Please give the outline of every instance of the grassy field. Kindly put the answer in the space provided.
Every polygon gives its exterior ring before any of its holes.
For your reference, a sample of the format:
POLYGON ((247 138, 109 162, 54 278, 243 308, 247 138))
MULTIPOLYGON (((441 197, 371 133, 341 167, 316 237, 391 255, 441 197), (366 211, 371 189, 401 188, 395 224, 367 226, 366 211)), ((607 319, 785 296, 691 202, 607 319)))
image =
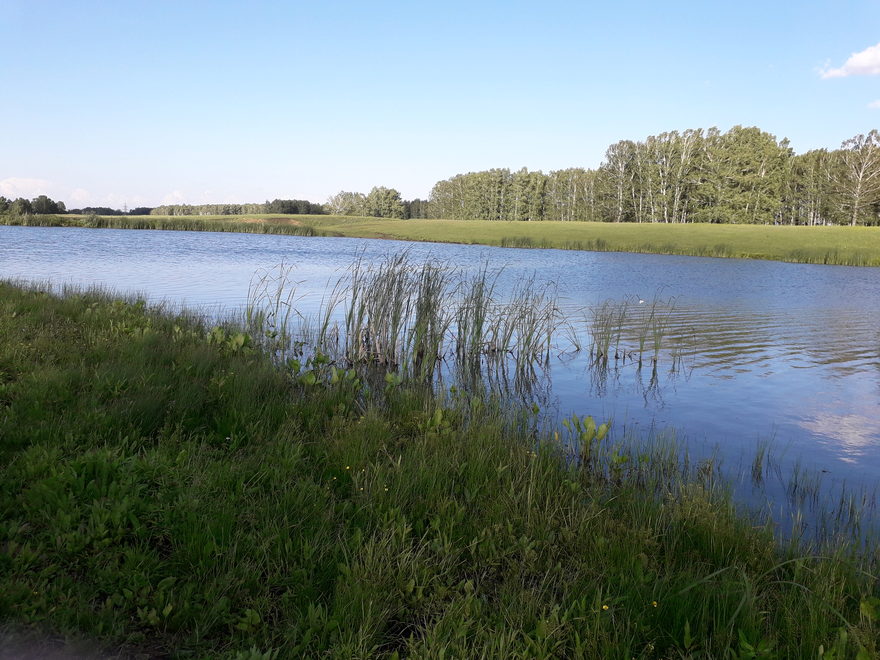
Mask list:
MULTIPOLYGON (((175 229, 339 236, 482 244, 512 247, 527 247, 764 259, 803 263, 872 266, 880 266, 880 228, 850 227, 801 227, 752 225, 660 224, 549 222, 538 223, 437 220, 399 220, 337 216, 297 216, 259 215, 246 217, 228 216, 129 216, 92 218, 76 216, 30 216, 28 223, 35 224, 154 229, 175 229)), ((6 215, 5 222, 17 222, 6 215)))
POLYGON ((604 445, 601 433, 588 418, 539 432, 530 413, 465 390, 432 391, 398 378, 375 379, 314 353, 282 368, 257 349, 258 338, 235 326, 216 327, 98 294, 69 293, 64 298, 0 283, 0 636, 87 638, 107 648, 147 657, 297 658, 301 657, 674 658, 877 658, 880 611, 876 557, 860 554, 845 544, 809 548, 782 539, 735 511, 708 463, 683 468, 676 455, 659 448, 634 450, 604 445), (577 461, 561 449, 566 442, 579 446, 577 461))

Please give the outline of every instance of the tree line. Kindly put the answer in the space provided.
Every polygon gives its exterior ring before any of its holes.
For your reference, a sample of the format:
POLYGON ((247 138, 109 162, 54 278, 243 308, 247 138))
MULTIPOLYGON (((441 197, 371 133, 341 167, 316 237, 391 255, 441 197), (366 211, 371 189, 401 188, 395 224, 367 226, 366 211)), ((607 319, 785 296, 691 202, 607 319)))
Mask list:
POLYGON ((43 194, 33 200, 0 198, 0 213, 26 214, 93 213, 100 215, 170 215, 327 214, 392 218, 434 218, 524 221, 582 221, 676 223, 736 223, 813 225, 880 225, 880 135, 876 129, 843 142, 839 149, 817 149, 796 155, 787 142, 755 127, 736 126, 723 133, 717 128, 665 132, 642 141, 622 140, 609 146, 598 169, 570 168, 548 172, 499 168, 457 175, 434 184, 428 200, 404 200, 398 190, 378 185, 368 193, 341 191, 321 205, 307 200, 281 199, 252 204, 174 204, 120 211, 102 207, 66 210, 63 202, 55 202, 43 194))
POLYGON ((270 202, 251 204, 212 204, 194 205, 184 204, 153 207, 140 207, 122 210, 106 207, 88 207, 68 209, 62 201, 55 202, 44 194, 31 200, 20 198, 13 200, 0 196, 0 213, 10 213, 14 215, 43 214, 61 214, 114 216, 133 215, 236 215, 276 213, 281 214, 325 214, 325 206, 305 200, 283 199, 276 199, 270 202))
POLYGON ((311 202, 307 200, 285 199, 277 199, 263 203, 226 204, 207 204, 195 205, 185 204, 163 205, 150 209, 149 214, 153 215, 174 216, 209 215, 289 214, 321 214, 325 213, 324 205, 311 202))
POLYGON ((139 207, 124 211, 107 207, 90 207, 67 209, 64 202, 53 200, 44 194, 30 200, 25 198, 8 199, 0 195, 0 214, 10 214, 18 216, 29 215, 59 215, 63 214, 82 215, 102 215, 111 216, 134 215, 148 215, 153 207, 139 207))
POLYGON ((49 198, 45 195, 40 195, 30 200, 22 197, 12 200, 0 195, 0 213, 10 213, 14 215, 41 214, 59 214, 68 213, 64 203, 59 201, 57 202, 49 198))
POLYGON ((431 192, 427 213, 434 218, 532 221, 536 220, 677 223, 697 222, 816 225, 839 224, 880 225, 880 136, 876 130, 847 140, 837 150, 816 149, 797 156, 787 142, 755 127, 735 126, 724 134, 715 128, 668 132, 639 141, 623 140, 608 147, 603 163, 596 170, 573 168, 549 172, 499 169, 461 174, 436 183, 431 192))

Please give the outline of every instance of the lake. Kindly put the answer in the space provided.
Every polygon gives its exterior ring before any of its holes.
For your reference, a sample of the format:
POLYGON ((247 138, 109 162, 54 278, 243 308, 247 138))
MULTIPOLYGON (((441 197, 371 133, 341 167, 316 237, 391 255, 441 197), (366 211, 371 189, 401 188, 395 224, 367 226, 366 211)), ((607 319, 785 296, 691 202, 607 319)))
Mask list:
POLYGON ((548 405, 560 415, 589 414, 600 420, 612 420, 615 433, 641 435, 670 430, 697 455, 716 454, 728 462, 749 461, 757 447, 768 445, 784 473, 802 467, 820 472, 830 481, 872 485, 880 471, 880 269, 622 253, 602 253, 352 239, 226 233, 13 227, 0 226, 0 278, 107 286, 121 292, 139 292, 152 301, 164 300, 214 314, 243 308, 254 272, 284 263, 293 265, 302 312, 313 312, 323 294, 360 253, 367 263, 405 249, 413 262, 434 259, 463 272, 473 272, 485 264, 499 269, 499 291, 510 291, 516 282, 528 277, 557 287, 560 306, 586 349, 574 356, 561 338, 550 359, 548 405), (608 369, 589 368, 589 316, 604 300, 619 308, 626 302, 628 317, 621 346, 631 359, 610 362, 608 369), (655 375, 650 366, 640 369, 632 356, 642 321, 652 305, 665 322, 663 354, 655 375))

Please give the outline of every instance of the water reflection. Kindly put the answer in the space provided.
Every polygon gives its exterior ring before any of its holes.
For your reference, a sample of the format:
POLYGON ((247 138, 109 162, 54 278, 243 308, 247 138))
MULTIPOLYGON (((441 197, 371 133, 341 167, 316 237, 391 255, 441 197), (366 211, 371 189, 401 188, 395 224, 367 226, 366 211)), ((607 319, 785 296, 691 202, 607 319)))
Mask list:
POLYGON ((857 413, 839 414, 830 411, 820 412, 815 412, 801 422, 801 426, 807 431, 817 436, 821 436, 839 452, 841 460, 854 464, 877 449, 880 436, 880 420, 875 409, 861 414, 857 413))

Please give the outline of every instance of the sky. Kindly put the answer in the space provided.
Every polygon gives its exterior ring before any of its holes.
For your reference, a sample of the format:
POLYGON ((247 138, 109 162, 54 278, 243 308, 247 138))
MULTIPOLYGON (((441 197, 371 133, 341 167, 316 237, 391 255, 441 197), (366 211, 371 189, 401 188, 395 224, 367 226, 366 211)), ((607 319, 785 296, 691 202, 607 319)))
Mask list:
POLYGON ((561 0, 408 2, 113 0, 0 0, 0 196, 32 198, 42 193, 73 206, 137 207, 171 203, 259 202, 279 198, 322 202, 340 190, 366 192, 376 185, 397 188, 405 199, 427 198, 435 182, 461 173, 499 167, 548 171, 570 167, 598 167, 610 143, 689 128, 756 126, 790 142, 796 152, 839 147, 842 141, 880 126, 880 1, 653 1, 579 2, 561 0))

